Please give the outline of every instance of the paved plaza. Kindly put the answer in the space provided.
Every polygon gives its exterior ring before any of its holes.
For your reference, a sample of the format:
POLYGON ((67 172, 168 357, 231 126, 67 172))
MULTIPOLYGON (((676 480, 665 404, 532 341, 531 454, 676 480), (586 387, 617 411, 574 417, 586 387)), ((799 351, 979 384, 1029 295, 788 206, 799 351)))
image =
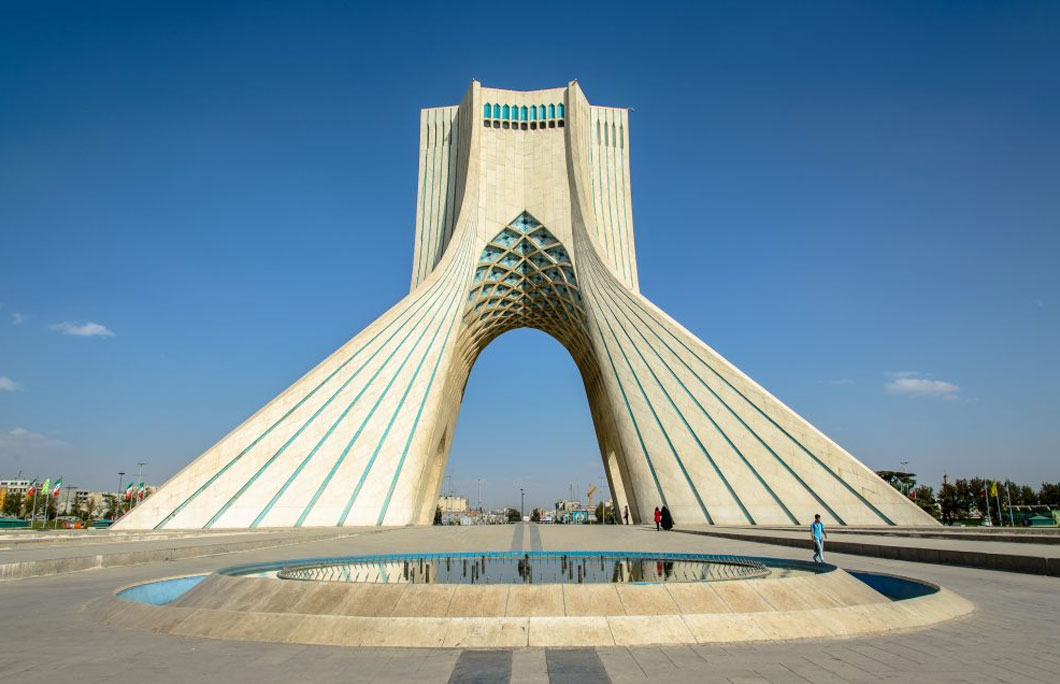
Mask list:
MULTIPOLYGON (((110 567, 0 582, 0 631, 0 675, 9 681, 37 678, 96 683, 128 676, 159 682, 283 682, 297 679, 343 682, 604 682, 687 681, 730 682, 1060 682, 1060 656, 1055 645, 1060 628, 1060 580, 1051 577, 828 553, 828 560, 844 568, 894 573, 937 583, 976 603, 973 614, 932 628, 863 638, 802 640, 741 645, 701 645, 622 648, 479 650, 441 649, 368 649, 240 642, 191 638, 101 626, 85 609, 86 604, 127 584, 252 562, 313 556, 425 551, 590 550, 627 550, 735 554, 806 560, 810 550, 638 527, 516 526, 344 530, 345 536, 322 536, 320 532, 276 532, 282 545, 224 551, 248 539, 242 535, 136 537, 122 542, 100 538, 86 544, 60 540, 8 544, 0 548, 0 561, 10 563, 22 555, 71 557, 77 549, 157 551, 195 540, 206 556, 110 567)), ((988 551, 991 542, 963 542, 988 551)))

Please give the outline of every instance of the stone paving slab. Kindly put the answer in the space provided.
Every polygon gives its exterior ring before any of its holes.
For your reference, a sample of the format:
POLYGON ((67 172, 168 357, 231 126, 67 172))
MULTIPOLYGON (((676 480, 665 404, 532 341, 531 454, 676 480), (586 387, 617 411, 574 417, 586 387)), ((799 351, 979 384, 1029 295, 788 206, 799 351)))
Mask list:
MULTIPOLYGON (((234 642, 181 637, 99 626, 80 611, 86 603, 123 585, 173 575, 204 573, 235 564, 311 556, 412 551, 506 550, 512 542, 513 526, 489 528, 409 528, 352 538, 143 565, 0 583, 0 674, 7 682, 42 678, 91 684, 117 681, 134 675, 157 684, 225 682, 263 684, 301 680, 317 682, 447 682, 460 655, 460 650, 422 649, 372 649, 234 642)), ((612 682, 911 682, 1036 682, 1053 684, 1060 681, 1060 661, 1055 638, 1060 631, 1060 582, 1055 578, 833 553, 828 559, 841 567, 906 575, 945 586, 973 601, 978 608, 972 616, 933 628, 857 639, 810 639, 794 642, 760 642, 737 645, 700 644, 660 647, 612 647, 595 649, 612 682)), ((710 537, 655 532, 639 528, 541 526, 540 531, 545 551, 576 548, 718 553, 809 559, 808 550, 710 537)), ((517 649, 512 652, 512 683, 537 684, 548 681, 544 649, 517 649)))
MULTIPOLYGON (((839 552, 909 561, 963 566, 1041 575, 1060 576, 1060 549, 1059 545, 991 541, 987 542, 965 539, 914 539, 861 533, 853 534, 838 530, 829 530, 829 536, 825 544, 826 552, 839 552)), ((808 531, 775 529, 691 527, 676 530, 679 532, 808 549, 810 544, 808 531)))
POLYGON ((45 547, 19 548, 0 552, 0 581, 83 571, 109 567, 140 564, 203 556, 226 554, 254 549, 275 547, 357 535, 353 530, 334 531, 308 531, 270 532, 232 536, 167 538, 157 540, 88 545, 78 544, 67 547, 51 545, 45 547))

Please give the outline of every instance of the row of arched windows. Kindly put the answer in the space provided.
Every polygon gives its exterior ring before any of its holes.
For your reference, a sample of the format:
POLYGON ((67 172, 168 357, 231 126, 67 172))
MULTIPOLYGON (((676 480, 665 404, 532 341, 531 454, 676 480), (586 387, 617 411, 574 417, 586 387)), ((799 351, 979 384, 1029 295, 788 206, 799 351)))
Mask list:
POLYGON ((515 106, 487 103, 483 104, 483 118, 488 119, 496 119, 506 121, 527 122, 531 121, 565 119, 565 108, 563 103, 555 103, 547 105, 515 106))
POLYGON ((601 129, 601 122, 597 119, 596 128, 597 144, 607 146, 624 148, 624 131, 621 125, 616 126, 613 122, 609 124, 605 122, 601 129))

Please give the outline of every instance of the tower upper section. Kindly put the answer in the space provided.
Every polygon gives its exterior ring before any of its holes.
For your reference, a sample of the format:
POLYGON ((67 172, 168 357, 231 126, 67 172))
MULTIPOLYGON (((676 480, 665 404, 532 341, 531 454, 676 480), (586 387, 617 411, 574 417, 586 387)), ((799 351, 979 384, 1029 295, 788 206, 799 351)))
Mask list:
POLYGON ((474 81, 460 105, 421 110, 416 234, 412 288, 425 280, 437 266, 457 229, 466 226, 484 243, 525 210, 555 230, 557 238, 569 244, 577 228, 593 243, 596 252, 622 282, 635 291, 638 286, 632 219, 627 109, 592 106, 575 81, 563 87, 525 92, 483 87, 474 81))

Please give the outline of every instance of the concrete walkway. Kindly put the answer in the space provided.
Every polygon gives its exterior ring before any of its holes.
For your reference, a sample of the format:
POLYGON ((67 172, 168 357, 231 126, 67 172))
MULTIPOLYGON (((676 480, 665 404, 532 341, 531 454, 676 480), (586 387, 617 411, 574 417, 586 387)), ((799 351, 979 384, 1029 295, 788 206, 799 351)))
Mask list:
POLYGON ((97 535, 82 537, 72 536, 65 540, 45 539, 37 543, 25 543, 0 549, 0 581, 11 580, 119 566, 240 552, 255 549, 276 547, 342 537, 353 533, 353 529, 329 530, 314 529, 258 532, 179 535, 136 536, 127 540, 121 536, 101 537, 97 535))
MULTIPOLYGON (((961 566, 1043 575, 1060 576, 1060 544, 1026 542, 1020 534, 1020 541, 1013 540, 1014 535, 994 535, 987 541, 958 534, 925 537, 912 534, 899 536, 899 531, 862 532, 850 532, 841 529, 829 530, 825 548, 832 551, 864 556, 961 566)), ((760 528, 692 527, 679 531, 695 534, 799 548, 809 548, 809 531, 805 529, 775 528, 760 528)))
MULTIPOLYGON (((13 681, 41 678, 92 683, 135 677, 157 682, 286 682, 294 679, 318 682, 630 682, 906 682, 1060 682, 1056 637, 1060 630, 1060 581, 1055 578, 830 553, 828 560, 846 568, 903 574, 943 585, 973 601, 978 608, 971 616, 924 630, 858 639, 834 639, 746 645, 606 648, 584 650, 522 649, 498 652, 421 649, 359 649, 215 641, 100 627, 80 610, 89 601, 128 583, 181 574, 206 572, 229 565, 284 558, 403 551, 507 550, 513 546, 519 525, 478 528, 407 528, 232 554, 110 568, 0 583, 0 676, 13 681)), ((808 550, 714 537, 660 532, 634 527, 530 526, 523 527, 519 546, 528 549, 537 542, 545 549, 629 550, 718 553, 807 559, 808 550)))

